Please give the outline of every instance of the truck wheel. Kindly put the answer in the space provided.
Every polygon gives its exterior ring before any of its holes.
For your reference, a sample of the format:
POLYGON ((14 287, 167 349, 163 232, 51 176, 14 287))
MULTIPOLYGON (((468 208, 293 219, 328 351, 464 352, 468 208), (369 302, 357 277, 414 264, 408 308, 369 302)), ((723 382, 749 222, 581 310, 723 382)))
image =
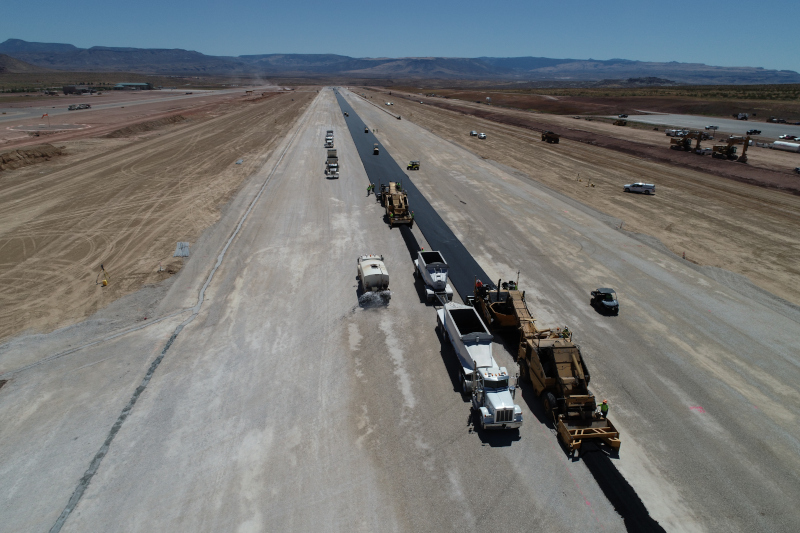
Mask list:
POLYGON ((462 374, 460 378, 461 384, 461 390, 462 394, 466 395, 468 393, 467 388, 466 381, 464 375, 462 374))
POLYGON ((649 190, 645 190, 645 195, 650 195, 651 193, 652 192, 648 189, 649 190))
POLYGON ((547 392, 544 397, 544 407, 548 414, 555 418, 555 410, 557 406, 556 398, 551 392, 547 392))
POLYGON ((625 187, 624 192, 629 193, 630 193, 630 189, 628 188, 626 188, 625 187))

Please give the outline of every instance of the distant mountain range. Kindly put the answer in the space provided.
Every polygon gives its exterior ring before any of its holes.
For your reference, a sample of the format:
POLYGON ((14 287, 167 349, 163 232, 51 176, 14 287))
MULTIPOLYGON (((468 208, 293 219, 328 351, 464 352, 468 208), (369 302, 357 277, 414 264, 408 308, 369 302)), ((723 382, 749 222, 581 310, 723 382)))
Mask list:
POLYGON ((570 81, 655 77, 691 84, 747 84, 800 83, 800 74, 787 70, 771 70, 758 67, 719 67, 696 63, 664 63, 635 61, 622 59, 600 60, 557 59, 537 57, 496 58, 492 57, 466 58, 419 57, 405 58, 359 58, 330 54, 274 54, 230 56, 213 56, 181 49, 149 49, 94 46, 86 49, 67 44, 29 42, 17 39, 9 39, 0 44, 0 53, 45 69, 88 72, 132 72, 165 75, 207 75, 322 78, 333 77, 370 79, 442 79, 532 81, 547 80, 570 81))
POLYGON ((42 67, 39 67, 12 57, 8 55, 0 53, 0 74, 9 73, 23 73, 42 72, 50 70, 42 67))

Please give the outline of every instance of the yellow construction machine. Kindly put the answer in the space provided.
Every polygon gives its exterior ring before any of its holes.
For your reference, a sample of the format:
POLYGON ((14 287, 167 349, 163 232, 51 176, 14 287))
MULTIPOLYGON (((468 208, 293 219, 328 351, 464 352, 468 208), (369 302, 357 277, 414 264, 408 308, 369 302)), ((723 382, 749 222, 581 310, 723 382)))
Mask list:
POLYGON ((725 144, 713 145, 712 157, 747 163, 747 158, 746 154, 750 141, 750 136, 743 137, 739 136, 730 136, 725 142, 725 144), (743 144, 743 147, 741 155, 737 156, 737 145, 743 144))
POLYGON ((407 166, 407 170, 419 170, 420 166, 420 161, 416 160, 412 160, 407 166))
POLYGON ((409 209, 407 193, 403 190, 402 183, 398 182, 390 182, 389 185, 380 183, 380 199, 381 203, 385 208, 385 214, 391 228, 395 225, 406 224, 413 227, 414 216, 413 212, 409 209))
POLYGON ((490 328, 517 332, 519 336, 517 355, 521 377, 529 379, 536 395, 542 399, 546 411, 552 418, 560 439, 571 453, 580 450, 583 441, 593 439, 608 445, 612 451, 618 451, 621 443, 619 433, 611 421, 597 413, 597 403, 594 396, 588 389, 590 375, 579 347, 572 340, 572 333, 566 328, 538 330, 525 300, 525 291, 519 291, 516 282, 499 280, 496 289, 492 290, 480 282, 476 282, 472 299, 468 298, 468 304, 473 305, 490 328))
POLYGON ((694 150, 696 153, 700 153, 701 146, 701 142, 704 138, 704 134, 699 131, 692 131, 681 137, 672 137, 670 149, 689 151, 693 151, 692 145, 692 141, 696 139, 694 150))

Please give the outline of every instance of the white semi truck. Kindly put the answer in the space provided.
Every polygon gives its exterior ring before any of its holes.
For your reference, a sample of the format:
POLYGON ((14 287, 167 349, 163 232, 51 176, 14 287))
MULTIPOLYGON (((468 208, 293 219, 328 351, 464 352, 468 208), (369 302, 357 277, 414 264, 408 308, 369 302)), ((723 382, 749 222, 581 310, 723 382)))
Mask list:
POLYGON ((338 158, 336 149, 327 149, 327 155, 325 171, 326 175, 331 178, 339 178, 339 169, 338 158))
POLYGON ((437 311, 437 321, 445 338, 449 340, 459 360, 462 393, 472 393, 472 406, 481 429, 510 429, 519 428, 522 424, 522 412, 520 407, 514 403, 516 384, 516 377, 510 376, 506 368, 498 365, 492 355, 492 336, 473 307, 450 302, 437 311))
POLYGON ((420 250, 418 253, 418 258, 414 260, 415 268, 415 275, 419 276, 425 285, 427 300, 429 302, 433 300, 438 296, 442 298, 446 301, 451 301, 453 297, 453 290, 448 281, 448 275, 449 267, 440 252, 436 251, 424 251, 420 250))

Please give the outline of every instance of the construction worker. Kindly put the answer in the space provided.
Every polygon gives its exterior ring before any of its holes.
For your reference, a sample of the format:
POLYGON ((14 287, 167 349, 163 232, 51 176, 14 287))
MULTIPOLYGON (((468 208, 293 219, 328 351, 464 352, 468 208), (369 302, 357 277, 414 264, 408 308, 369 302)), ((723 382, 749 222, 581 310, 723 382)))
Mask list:
POLYGON ((369 196, 371 192, 372 188, 372 184, 368 184, 367 189, 367 196, 369 196))
POLYGON ((565 326, 562 333, 562 337, 566 339, 568 339, 571 337, 571 333, 567 326, 565 326))
POLYGON ((607 418, 609 407, 608 400, 604 399, 600 407, 601 415, 602 418, 605 419, 607 418))

